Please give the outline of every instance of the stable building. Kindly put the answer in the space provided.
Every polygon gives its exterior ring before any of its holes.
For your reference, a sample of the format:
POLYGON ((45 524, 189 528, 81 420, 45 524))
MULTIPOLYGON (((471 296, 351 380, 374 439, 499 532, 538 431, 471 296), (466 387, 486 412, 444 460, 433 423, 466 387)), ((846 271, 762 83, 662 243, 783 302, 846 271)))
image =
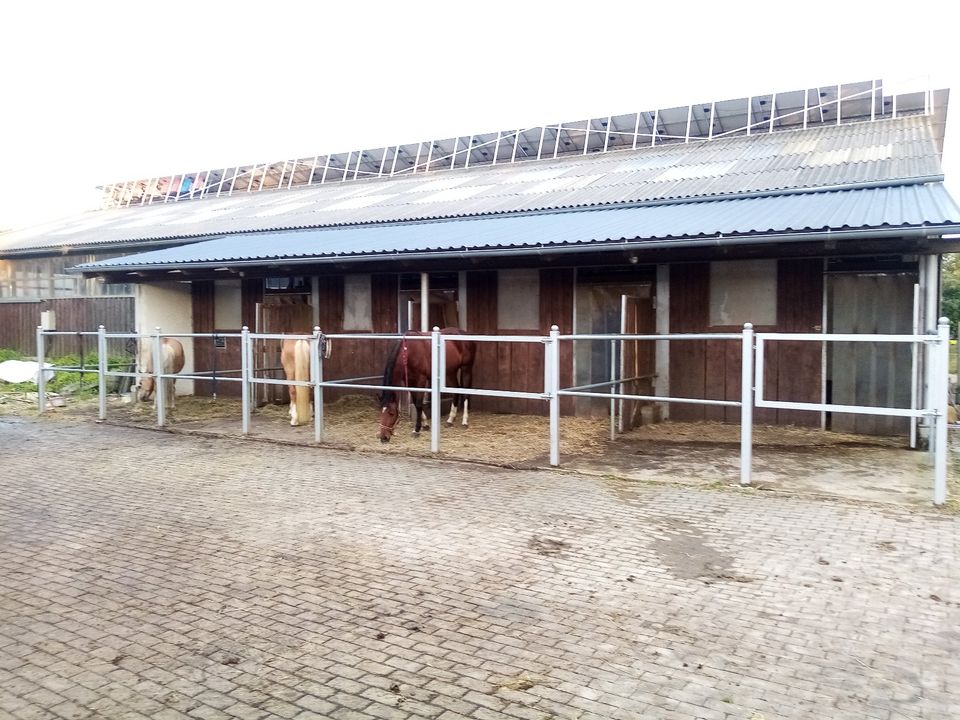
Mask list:
MULTIPOLYGON (((699 333, 736 331, 749 321, 760 331, 906 333, 934 328, 939 311, 940 255, 959 250, 960 208, 944 189, 941 159, 948 95, 945 90, 891 96, 875 81, 709 103, 207 172, 181 175, 120 183, 104 189, 110 207, 50 233, 5 240, 3 253, 36 251, 52 238, 107 252, 132 244, 151 249, 78 264, 72 272, 111 286, 133 284, 138 332, 230 333, 244 326, 265 332, 396 333, 439 325, 487 335, 546 334, 554 324, 564 333, 699 333)), ((908 407, 913 393, 910 350, 782 342, 767 348, 765 397, 790 401, 908 407)), ((740 398, 740 355, 727 342, 639 341, 624 352, 635 393, 736 400, 740 398)), ((543 387, 543 353, 530 345, 499 343, 482 347, 473 372, 475 387, 536 391, 543 387)), ((768 409, 758 411, 756 421, 885 434, 905 431, 905 419, 768 409)), ((608 379, 615 346, 579 341, 564 347, 561 382, 569 387, 608 379)), ((324 367, 327 379, 382 372, 383 358, 375 343, 340 341, 324 367)), ((188 342, 188 370, 240 367, 237 343, 188 342)), ((659 415, 681 420, 736 420, 739 410, 674 403, 659 415)), ((474 408, 506 412, 538 412, 543 409, 525 400, 482 398, 474 408)), ((564 405, 565 412, 592 412, 588 401, 564 405)), ((209 393, 208 382, 196 381, 194 393, 209 393)))

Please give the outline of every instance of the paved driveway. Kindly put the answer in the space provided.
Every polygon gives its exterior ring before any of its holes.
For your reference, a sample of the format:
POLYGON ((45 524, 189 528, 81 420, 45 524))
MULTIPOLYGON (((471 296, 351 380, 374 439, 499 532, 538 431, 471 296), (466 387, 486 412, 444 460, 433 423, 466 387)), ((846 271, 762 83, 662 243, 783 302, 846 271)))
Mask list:
POLYGON ((483 466, 184 436, 116 427, 0 418, 0 718, 464 718, 653 718, 769 720, 776 718, 947 718, 960 716, 960 518, 934 512, 777 496, 770 493, 637 484, 560 472, 507 471, 483 466))

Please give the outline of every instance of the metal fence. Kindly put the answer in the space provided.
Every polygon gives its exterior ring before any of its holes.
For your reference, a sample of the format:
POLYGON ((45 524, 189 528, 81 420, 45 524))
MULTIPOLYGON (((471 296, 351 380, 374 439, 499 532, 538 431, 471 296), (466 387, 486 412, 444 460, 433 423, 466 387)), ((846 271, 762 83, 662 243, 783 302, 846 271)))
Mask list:
MULTIPOLYGON (((409 391, 407 387, 373 383, 375 376, 333 379, 324 379, 323 364, 331 340, 430 342, 433 371, 429 389, 431 412, 431 452, 440 452, 440 400, 443 393, 538 400, 549 403, 549 457, 551 466, 560 466, 560 400, 564 397, 600 398, 611 402, 611 435, 613 430, 614 402, 625 400, 661 403, 687 403, 740 408, 740 484, 749 486, 752 476, 753 408, 767 408, 907 417, 928 422, 930 451, 934 462, 934 504, 941 505, 946 501, 948 373, 949 367, 949 324, 942 317, 936 334, 905 335, 853 334, 755 333, 751 324, 746 324, 740 333, 703 333, 649 335, 631 334, 561 334, 555 325, 547 336, 456 335, 458 341, 542 344, 544 355, 543 392, 453 387, 446 385, 445 340, 436 326, 429 335, 369 334, 323 334, 318 327, 309 335, 251 333, 247 327, 237 334, 218 333, 218 337, 239 337, 241 344, 241 366, 238 377, 228 377, 236 371, 221 370, 219 380, 241 383, 242 433, 248 434, 255 385, 267 384, 309 387, 313 392, 315 442, 323 439, 323 388, 409 391), (915 395, 909 408, 883 407, 771 400, 764 397, 764 352, 766 344, 774 341, 908 343, 914 347, 912 374, 916 375, 917 361, 921 360, 925 372, 926 406, 920 407, 915 395), (627 378, 618 378, 612 366, 610 381, 567 387, 561 387, 560 344, 579 341, 620 343, 647 340, 687 341, 720 340, 741 344, 741 397, 740 401, 626 393, 622 391, 627 378), (310 343, 310 371, 308 380, 282 380, 260 376, 253 363, 253 343, 264 340, 303 340, 310 343)), ((159 327, 153 334, 107 333, 102 325, 97 332, 85 334, 98 336, 99 419, 106 419, 106 378, 111 377, 131 377, 137 374, 107 368, 106 349, 109 339, 152 339, 153 345, 156 391, 157 425, 162 426, 166 423, 164 379, 210 380, 210 372, 164 374, 160 369, 160 340, 165 337, 213 337, 210 333, 162 333, 159 327)), ((37 328, 37 359, 43 367, 45 338, 58 333, 37 328)), ((39 411, 45 411, 45 378, 38 373, 39 411)))

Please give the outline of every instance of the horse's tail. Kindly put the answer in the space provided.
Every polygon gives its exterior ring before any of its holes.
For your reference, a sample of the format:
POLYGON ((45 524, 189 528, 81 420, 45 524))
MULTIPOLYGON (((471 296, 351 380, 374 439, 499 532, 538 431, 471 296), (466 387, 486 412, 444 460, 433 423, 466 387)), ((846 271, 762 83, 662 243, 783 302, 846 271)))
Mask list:
MULTIPOLYGON (((295 381, 308 381, 310 377, 310 345, 308 341, 302 340, 297 340, 294 347, 294 355, 295 381)), ((304 420, 310 417, 310 387, 297 385, 295 389, 295 402, 298 419, 304 420)))
POLYGON ((461 348, 460 383, 460 387, 471 389, 473 388, 472 374, 474 362, 476 355, 476 342, 472 341, 461 341, 461 348))

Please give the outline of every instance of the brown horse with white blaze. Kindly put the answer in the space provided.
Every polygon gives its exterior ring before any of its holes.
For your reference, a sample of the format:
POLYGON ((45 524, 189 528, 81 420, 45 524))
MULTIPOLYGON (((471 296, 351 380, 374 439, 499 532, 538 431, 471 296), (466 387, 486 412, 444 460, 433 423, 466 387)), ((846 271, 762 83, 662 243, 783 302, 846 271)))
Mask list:
MULTIPOLYGON (((388 386, 406 387, 412 389, 429 388, 432 373, 431 344, 428 340, 407 341, 410 336, 430 337, 430 332, 409 332, 391 350, 384 372, 383 385, 388 386)), ((472 384, 472 370, 476 352, 476 342, 444 337, 446 385, 450 387, 470 388, 472 384)), ((379 435, 381 442, 389 442, 399 417, 399 394, 393 390, 384 390, 378 399, 381 407, 379 422, 379 435)), ((464 395, 456 394, 447 421, 448 427, 453 425, 459 405, 463 406, 462 426, 468 427, 468 398, 464 395)), ((423 427, 423 412, 424 392, 413 392, 412 396, 417 413, 413 434, 417 436, 423 427)), ((442 336, 453 336, 465 334, 458 328, 445 328, 440 330, 442 336)))
MULTIPOLYGON (((148 401, 155 391, 153 338, 140 343, 139 362, 141 375, 139 379, 139 401, 148 401)), ((182 343, 174 338, 161 338, 161 351, 162 375, 180 373, 185 363, 185 355, 182 343)), ((163 378, 164 386, 165 407, 171 409, 175 408, 175 378, 163 378)))

